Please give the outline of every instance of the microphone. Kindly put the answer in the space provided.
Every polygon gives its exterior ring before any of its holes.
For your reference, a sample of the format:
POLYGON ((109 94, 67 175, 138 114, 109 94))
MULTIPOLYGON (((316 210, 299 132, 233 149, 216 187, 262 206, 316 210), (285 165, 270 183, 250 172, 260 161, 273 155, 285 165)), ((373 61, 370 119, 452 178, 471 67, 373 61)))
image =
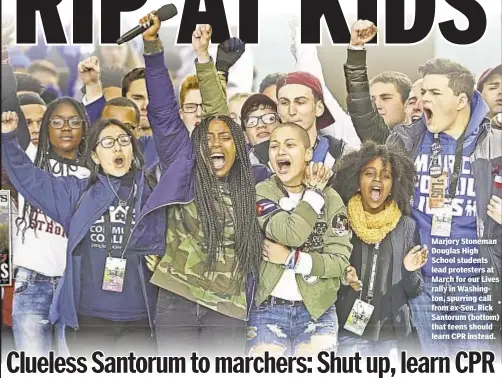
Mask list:
MULTIPOLYGON (((178 12, 176 6, 173 4, 167 4, 158 9, 156 13, 159 18, 161 22, 172 18, 177 15, 178 12)), ((116 41, 118 45, 120 45, 131 40, 141 34, 148 29, 151 25, 145 28, 141 25, 139 25, 124 34, 116 41)))

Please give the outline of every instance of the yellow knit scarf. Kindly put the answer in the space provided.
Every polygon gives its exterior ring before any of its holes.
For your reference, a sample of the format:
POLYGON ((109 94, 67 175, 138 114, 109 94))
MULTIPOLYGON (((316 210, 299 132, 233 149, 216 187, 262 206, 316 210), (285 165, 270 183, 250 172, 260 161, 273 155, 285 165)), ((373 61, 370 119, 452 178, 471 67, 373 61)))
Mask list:
POLYGON ((362 199, 360 194, 356 194, 348 201, 348 209, 349 221, 353 230, 361 240, 367 244, 376 244, 381 242, 389 232, 391 232, 396 226, 401 218, 402 214, 395 201, 388 201, 382 211, 377 214, 372 214, 364 211, 362 203, 362 199))

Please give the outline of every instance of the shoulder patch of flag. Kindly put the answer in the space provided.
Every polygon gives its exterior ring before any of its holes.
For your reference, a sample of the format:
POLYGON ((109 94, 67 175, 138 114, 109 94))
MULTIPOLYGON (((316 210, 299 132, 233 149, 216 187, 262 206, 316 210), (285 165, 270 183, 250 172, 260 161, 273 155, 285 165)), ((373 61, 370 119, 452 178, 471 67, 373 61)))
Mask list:
POLYGON ((269 214, 277 210, 278 209, 280 209, 279 205, 272 201, 267 199, 262 199, 257 201, 256 206, 257 215, 261 217, 269 214))

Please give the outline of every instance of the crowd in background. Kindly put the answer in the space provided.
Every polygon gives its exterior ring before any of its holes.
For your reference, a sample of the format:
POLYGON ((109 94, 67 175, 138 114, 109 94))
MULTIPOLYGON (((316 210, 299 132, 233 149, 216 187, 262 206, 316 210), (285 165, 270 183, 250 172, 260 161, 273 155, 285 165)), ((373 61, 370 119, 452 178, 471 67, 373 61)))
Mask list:
POLYGON ((416 66, 422 78, 412 83, 406 75, 388 70, 368 79, 365 45, 378 33, 371 21, 360 20, 353 25, 344 67, 322 67, 315 46, 299 44, 299 27, 294 28, 292 48, 296 72, 268 74, 253 93, 253 71, 245 61, 246 44, 234 37, 210 50, 211 26, 202 24, 194 30, 191 53, 180 58, 161 42, 159 18, 150 13, 139 22, 153 24, 143 35, 143 55, 130 44, 98 47, 88 55, 75 46, 2 47, 2 189, 11 190, 15 284, 3 295, 2 349, 12 327, 13 348, 38 355, 54 349, 84 356, 98 346, 107 353, 174 354, 272 354, 307 355, 330 349, 342 355, 354 354, 396 356, 401 349, 417 354, 450 356, 461 350, 494 350, 500 356, 502 197, 502 65, 488 68, 476 82, 473 74, 461 64, 447 59, 433 59, 416 66), (325 82, 322 70, 344 69, 347 90, 346 107, 332 95, 325 82), (458 240, 458 251, 440 255, 454 260, 434 260, 434 251, 444 248, 447 240, 458 240))

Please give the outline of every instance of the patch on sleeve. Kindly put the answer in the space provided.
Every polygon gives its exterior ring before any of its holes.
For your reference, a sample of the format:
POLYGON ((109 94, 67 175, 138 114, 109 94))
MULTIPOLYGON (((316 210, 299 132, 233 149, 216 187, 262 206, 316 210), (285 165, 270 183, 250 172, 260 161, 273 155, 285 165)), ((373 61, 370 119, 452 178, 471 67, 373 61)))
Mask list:
POLYGON ((347 216, 344 212, 340 212, 335 215, 332 221, 332 229, 336 236, 344 236, 348 234, 349 234, 350 230, 349 221, 347 216))
POLYGON ((256 206, 257 215, 261 217, 269 214, 281 208, 274 202, 270 200, 266 199, 260 199, 262 200, 257 201, 256 206))

